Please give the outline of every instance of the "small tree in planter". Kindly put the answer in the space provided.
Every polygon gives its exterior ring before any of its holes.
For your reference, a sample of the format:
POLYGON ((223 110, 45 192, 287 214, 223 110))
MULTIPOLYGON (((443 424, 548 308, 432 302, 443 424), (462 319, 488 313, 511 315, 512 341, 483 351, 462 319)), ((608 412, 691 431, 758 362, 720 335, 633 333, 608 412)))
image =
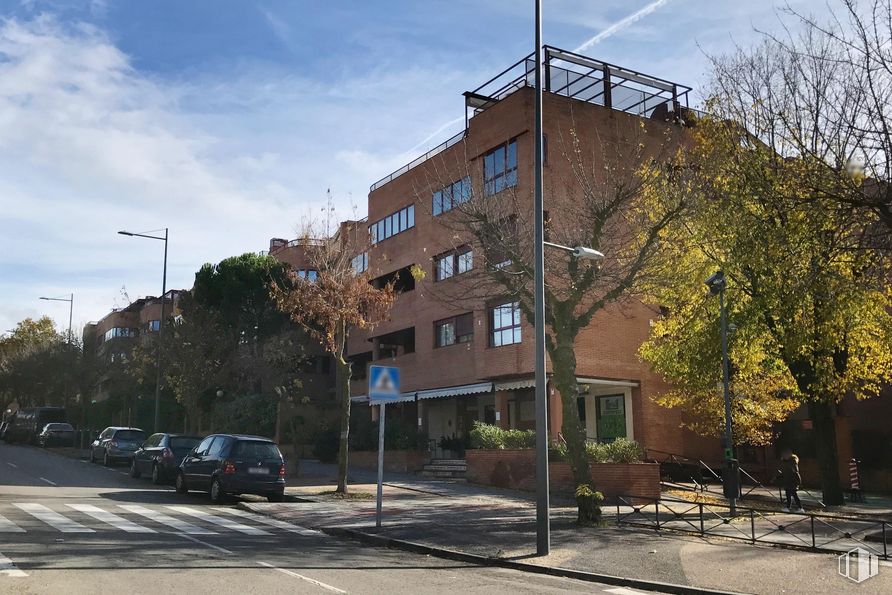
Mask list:
POLYGON ((601 518, 601 504, 604 500, 604 496, 602 492, 594 490, 592 484, 581 484, 576 487, 575 495, 578 511, 577 524, 585 526, 590 526, 598 523, 601 518))

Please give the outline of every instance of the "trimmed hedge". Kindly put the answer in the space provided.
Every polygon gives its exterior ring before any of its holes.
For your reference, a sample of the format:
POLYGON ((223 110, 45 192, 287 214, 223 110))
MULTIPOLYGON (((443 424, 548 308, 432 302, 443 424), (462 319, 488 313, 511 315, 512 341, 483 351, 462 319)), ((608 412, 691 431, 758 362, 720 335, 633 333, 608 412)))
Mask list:
POLYGON ((474 423, 470 433, 471 448, 480 449, 513 449, 534 448, 536 438, 534 430, 505 430, 493 425, 486 424, 478 421, 474 423))
MULTIPOLYGON (((596 463, 634 463, 643 461, 643 450, 637 442, 624 438, 619 438, 609 443, 600 443, 586 442, 586 451, 591 462, 596 463)), ((550 449, 550 459, 563 461, 567 460, 567 448, 565 443, 554 443, 550 449)))

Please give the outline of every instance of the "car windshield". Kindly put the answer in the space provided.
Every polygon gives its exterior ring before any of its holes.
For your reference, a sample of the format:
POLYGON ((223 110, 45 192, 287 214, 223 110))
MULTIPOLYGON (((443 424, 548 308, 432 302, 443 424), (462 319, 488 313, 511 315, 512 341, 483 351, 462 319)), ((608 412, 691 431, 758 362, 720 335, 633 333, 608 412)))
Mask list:
POLYGON ((73 428, 70 424, 66 423, 51 423, 47 425, 46 429, 51 430, 73 430, 73 428))
POLYGON ((276 445, 270 442, 250 441, 238 441, 235 446, 232 455, 234 457, 238 457, 252 459, 281 458, 281 454, 276 445))
POLYGON ((145 433, 141 431, 135 430, 120 430, 115 433, 114 438, 118 440, 131 441, 141 441, 145 439, 145 433))
POLYGON ((190 450, 200 443, 201 438, 193 437, 170 437, 170 448, 175 451, 190 450))

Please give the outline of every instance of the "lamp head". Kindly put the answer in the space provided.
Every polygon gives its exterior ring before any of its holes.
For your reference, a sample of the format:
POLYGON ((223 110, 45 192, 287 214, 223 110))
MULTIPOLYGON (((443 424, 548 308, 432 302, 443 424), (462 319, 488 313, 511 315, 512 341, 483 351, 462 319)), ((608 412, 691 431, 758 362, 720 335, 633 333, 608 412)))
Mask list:
POLYGON ((133 236, 134 234, 130 232, 122 230, 117 232, 118 234, 128 236, 133 236))
POLYGON ((591 248, 587 247, 578 246, 573 249, 573 256, 579 259, 592 260, 600 260, 604 258, 604 254, 598 251, 591 248))
POLYGON ((705 283, 709 288, 711 293, 714 295, 718 294, 725 286, 726 280, 723 271, 720 270, 712 274, 710 277, 706 279, 705 283))

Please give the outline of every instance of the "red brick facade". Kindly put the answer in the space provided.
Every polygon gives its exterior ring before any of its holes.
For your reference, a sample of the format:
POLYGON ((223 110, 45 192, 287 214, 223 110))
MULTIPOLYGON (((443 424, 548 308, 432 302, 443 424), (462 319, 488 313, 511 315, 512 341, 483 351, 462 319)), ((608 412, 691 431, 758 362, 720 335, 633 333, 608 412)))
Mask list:
MULTIPOLYGON (((466 452, 467 479, 474 483, 531 491, 536 489, 535 466, 535 451, 531 449, 505 450, 470 450, 466 452)), ((615 464, 610 463, 597 463, 591 465, 592 484, 609 499, 619 495, 639 496, 645 498, 660 498, 660 478, 659 465, 650 463, 615 464)), ((552 491, 570 493, 576 490, 569 464, 564 462, 550 462, 549 474, 552 491)))

